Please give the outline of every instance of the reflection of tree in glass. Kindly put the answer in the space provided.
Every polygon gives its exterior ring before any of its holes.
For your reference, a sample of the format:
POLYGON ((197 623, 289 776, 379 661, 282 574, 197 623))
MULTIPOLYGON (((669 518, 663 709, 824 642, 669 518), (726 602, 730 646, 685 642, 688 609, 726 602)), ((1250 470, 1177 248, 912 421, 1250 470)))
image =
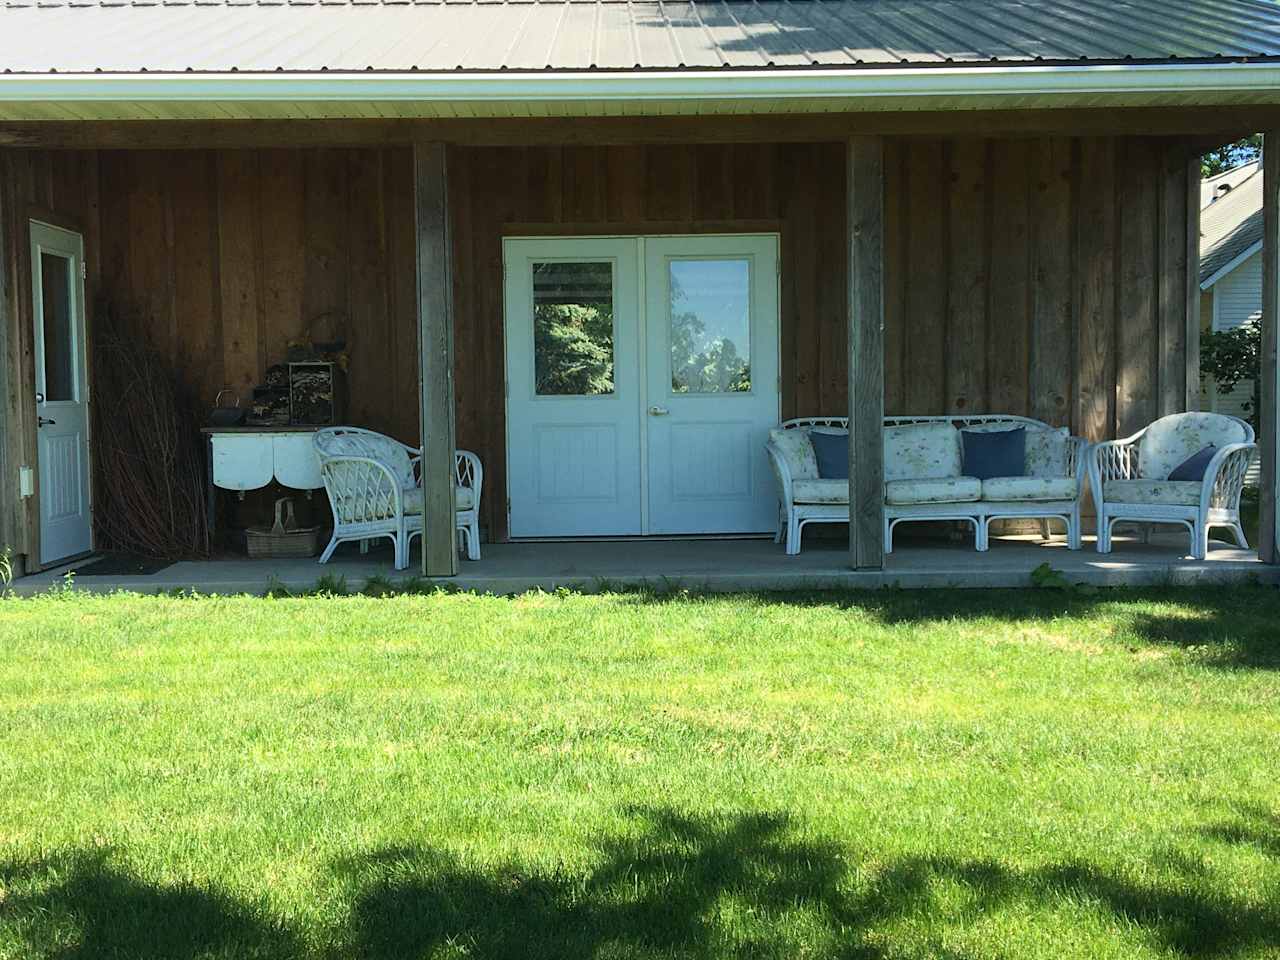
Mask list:
POLYGON ((741 356, 733 340, 727 337, 706 339, 705 324, 694 311, 678 312, 677 305, 688 298, 677 279, 674 275, 670 276, 672 387, 674 393, 748 392, 751 388, 749 359, 741 356))
POLYGON ((575 304, 537 304, 535 310, 536 392, 541 395, 595 395, 612 393, 614 389, 613 328, 612 310, 602 306, 586 306, 575 304))

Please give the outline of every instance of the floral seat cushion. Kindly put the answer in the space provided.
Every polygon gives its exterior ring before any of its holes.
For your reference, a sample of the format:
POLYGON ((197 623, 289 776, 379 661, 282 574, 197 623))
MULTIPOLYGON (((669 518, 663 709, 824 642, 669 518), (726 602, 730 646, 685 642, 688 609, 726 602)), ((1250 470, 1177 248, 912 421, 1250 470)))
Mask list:
POLYGON ((799 504, 848 504, 849 481, 845 479, 809 479, 795 481, 792 488, 794 501, 799 504))
POLYGON ((939 503, 963 503, 979 501, 981 495, 982 481, 972 477, 953 476, 941 478, 891 480, 885 484, 886 502, 892 505, 905 505, 939 503))
MULTIPOLYGON (((883 432, 884 456, 884 477, 887 482, 957 478, 961 476, 961 456, 959 432, 950 422, 927 422, 885 428, 883 432)), ((906 502, 936 502, 932 501, 901 501, 906 502)), ((979 497, 976 491, 972 499, 979 497)))
POLYGON ((1138 477, 1145 480, 1165 480, 1173 470, 1193 455, 1210 445, 1220 448, 1230 444, 1247 442, 1245 428, 1233 419, 1218 414, 1190 412, 1170 415, 1154 422, 1146 430, 1139 442, 1138 461, 1138 477))
POLYGON ((982 500, 991 502, 1004 501, 1070 501, 1075 499, 1078 491, 1077 482, 1074 478, 1061 476, 1055 477, 1026 476, 1022 477, 993 478, 982 481, 982 500))
MULTIPOLYGON (((406 515, 419 515, 423 513, 423 491, 421 487, 414 486, 405 489, 403 493, 404 511, 406 515)), ((474 492, 470 487, 456 486, 455 491, 455 499, 456 509, 460 511, 470 509, 474 504, 474 492)))
POLYGON ((1106 480, 1103 486, 1103 498, 1105 502, 1116 503, 1171 505, 1199 507, 1203 484, 1199 481, 1176 481, 1140 479, 1132 480, 1106 480))
POLYGON ((770 429, 770 443, 780 455, 787 466, 793 481, 819 479, 819 473, 816 455, 806 428, 795 428, 791 429, 770 429))

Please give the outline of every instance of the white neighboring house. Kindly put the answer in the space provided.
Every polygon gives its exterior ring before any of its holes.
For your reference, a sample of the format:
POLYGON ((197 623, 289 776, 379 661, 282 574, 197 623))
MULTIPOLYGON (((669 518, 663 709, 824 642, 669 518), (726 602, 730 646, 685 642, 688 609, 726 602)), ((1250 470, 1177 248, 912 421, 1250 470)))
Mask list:
MULTIPOLYGON (((1262 294, 1262 273, 1261 269, 1263 182, 1260 162, 1254 161, 1202 181, 1200 262, 1201 322, 1204 327, 1215 331, 1239 328, 1254 317, 1260 317, 1262 294)), ((1253 381, 1240 381, 1231 393, 1221 395, 1210 382, 1205 384, 1202 397, 1202 408, 1248 419, 1245 406, 1253 397, 1253 381)), ((1260 472, 1256 460, 1249 474, 1249 483, 1256 484, 1260 472)))

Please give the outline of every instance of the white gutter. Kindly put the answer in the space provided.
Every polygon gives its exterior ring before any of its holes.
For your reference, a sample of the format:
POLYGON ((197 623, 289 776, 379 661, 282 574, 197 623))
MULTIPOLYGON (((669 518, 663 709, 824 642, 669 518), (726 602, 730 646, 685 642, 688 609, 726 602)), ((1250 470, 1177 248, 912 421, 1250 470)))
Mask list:
POLYGON ((1280 102, 1280 64, 1271 63, 1154 64, 1045 66, 1007 64, 966 67, 869 67, 861 69, 688 70, 666 71, 461 72, 196 72, 0 74, 0 101, 18 102, 349 101, 483 102, 701 100, 754 100, 946 97, 981 99, 988 97, 1084 97, 1108 94, 1209 94, 1273 93, 1280 102))

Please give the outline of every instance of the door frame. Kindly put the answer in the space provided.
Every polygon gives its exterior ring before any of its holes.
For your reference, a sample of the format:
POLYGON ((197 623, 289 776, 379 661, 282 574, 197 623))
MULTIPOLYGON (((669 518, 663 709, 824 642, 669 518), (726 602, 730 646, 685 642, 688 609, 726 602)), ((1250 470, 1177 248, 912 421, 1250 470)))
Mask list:
POLYGON ((93 521, 93 494, 94 478, 92 448, 93 421, 90 388, 89 353, 87 335, 87 265, 84 233, 78 229, 33 216, 27 223, 28 270, 25 282, 30 284, 30 314, 27 333, 31 338, 32 350, 31 408, 33 412, 31 429, 34 436, 33 488, 34 492, 34 540, 32 552, 27 556, 27 564, 41 570, 92 553, 97 545, 93 521), (72 279, 76 374, 79 382, 85 417, 84 454, 89 546, 86 551, 49 561, 43 559, 46 540, 43 527, 40 451, 38 419, 41 411, 34 396, 44 372, 44 337, 36 335, 36 320, 43 320, 43 290, 36 280, 40 267, 40 254, 43 249, 66 257, 69 246, 75 263, 79 266, 72 279), (68 247, 50 245, 40 239, 40 232, 49 232, 69 238, 68 247))
MULTIPOLYGON (((539 241, 546 242, 594 240, 631 241, 767 237, 775 241, 775 301, 777 308, 772 339, 778 368, 776 421, 780 422, 783 404, 782 363, 783 302, 781 284, 783 241, 780 226, 771 222, 767 224, 751 224, 755 229, 732 230, 728 229, 611 233, 601 231, 586 233, 563 232, 563 227, 555 228, 557 232, 529 229, 522 224, 519 232, 504 233, 502 237, 503 301, 504 454, 506 461, 505 515, 508 539, 521 542, 583 540, 675 539, 691 537, 752 536, 736 534, 650 534, 649 439, 649 416, 639 416, 641 533, 636 536, 610 536, 570 535, 535 537, 511 537, 511 490, 516 479, 509 467, 511 461, 511 392, 508 377, 511 350, 508 300, 506 296, 507 241, 539 241)), ((649 336, 647 259, 645 244, 641 241, 636 247, 638 367, 642 397, 647 397, 649 336)))

